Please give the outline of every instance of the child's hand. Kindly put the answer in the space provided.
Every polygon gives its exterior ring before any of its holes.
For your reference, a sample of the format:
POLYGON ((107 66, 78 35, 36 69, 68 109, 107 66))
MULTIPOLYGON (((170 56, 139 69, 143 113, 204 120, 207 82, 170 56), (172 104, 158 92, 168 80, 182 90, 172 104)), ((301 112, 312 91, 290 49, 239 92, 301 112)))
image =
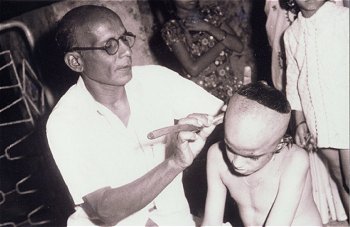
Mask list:
POLYGON ((296 129, 295 136, 295 141, 297 145, 301 147, 305 147, 308 137, 309 134, 307 124, 305 123, 301 123, 303 124, 298 125, 296 129))
POLYGON ((316 141, 310 133, 309 131, 306 123, 301 123, 296 129, 295 140, 296 144, 302 147, 308 151, 311 151, 316 148, 316 141))
POLYGON ((309 133, 307 136, 305 143, 304 149, 306 149, 308 151, 313 151, 316 147, 316 142, 312 135, 309 133))

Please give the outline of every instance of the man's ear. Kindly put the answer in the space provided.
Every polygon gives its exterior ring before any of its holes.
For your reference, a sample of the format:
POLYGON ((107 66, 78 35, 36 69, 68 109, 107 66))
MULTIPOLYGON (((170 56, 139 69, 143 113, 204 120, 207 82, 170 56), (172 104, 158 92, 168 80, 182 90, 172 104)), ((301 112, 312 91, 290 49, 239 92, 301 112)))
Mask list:
POLYGON ((68 67, 74 71, 79 73, 83 71, 83 62, 79 53, 75 52, 69 52, 65 54, 64 59, 65 62, 68 67))

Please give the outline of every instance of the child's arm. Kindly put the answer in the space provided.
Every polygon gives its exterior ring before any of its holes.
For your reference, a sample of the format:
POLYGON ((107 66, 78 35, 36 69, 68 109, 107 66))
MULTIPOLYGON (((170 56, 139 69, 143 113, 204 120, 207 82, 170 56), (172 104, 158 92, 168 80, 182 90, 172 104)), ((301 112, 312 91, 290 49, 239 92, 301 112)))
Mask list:
POLYGON ((286 63, 287 67, 286 74, 286 94, 287 98, 290 103, 291 107, 293 110, 302 111, 302 109, 299 95, 298 90, 298 80, 301 72, 300 71, 298 67, 298 64, 296 60, 293 52, 297 45, 297 41, 295 35, 294 35, 291 27, 289 27, 286 31, 283 37, 284 39, 286 58, 286 63))
POLYGON ((306 141, 307 137, 309 131, 307 125, 303 112, 304 111, 300 111, 296 110, 292 112, 294 113, 295 129, 294 136, 295 142, 298 146, 303 147, 306 145, 306 141))
POLYGON ((226 195, 227 191, 225 186, 221 180, 219 167, 220 167, 219 163, 223 163, 222 155, 217 144, 215 144, 208 150, 207 161, 207 174, 208 190, 206 199, 204 219, 202 225, 205 226, 214 226, 212 225, 218 226, 222 225, 223 221, 224 212, 226 195))
POLYGON ((291 226, 302 196, 309 169, 309 160, 308 155, 306 151, 300 148, 296 148, 296 146, 292 146, 295 148, 289 151, 294 153, 285 158, 284 162, 281 166, 285 166, 281 176, 279 188, 275 201, 272 207, 265 223, 266 226, 291 226))
POLYGON ((216 57, 218 57, 221 52, 221 51, 225 50, 225 46, 221 43, 218 43, 214 45, 211 49, 204 54, 199 57, 200 58, 195 59, 192 57, 184 43, 180 41, 178 41, 171 44, 171 49, 172 49, 175 56, 178 60, 187 73, 191 75, 192 76, 196 76, 198 75, 213 62, 215 61, 216 57))
POLYGON ((222 43, 227 48, 233 51, 240 53, 242 52, 244 47, 243 44, 236 34, 234 30, 230 27, 230 25, 225 22, 222 23, 220 27, 217 27, 207 22, 203 21, 199 21, 195 22, 188 22, 185 24, 187 28, 191 31, 204 31, 209 33, 222 43))

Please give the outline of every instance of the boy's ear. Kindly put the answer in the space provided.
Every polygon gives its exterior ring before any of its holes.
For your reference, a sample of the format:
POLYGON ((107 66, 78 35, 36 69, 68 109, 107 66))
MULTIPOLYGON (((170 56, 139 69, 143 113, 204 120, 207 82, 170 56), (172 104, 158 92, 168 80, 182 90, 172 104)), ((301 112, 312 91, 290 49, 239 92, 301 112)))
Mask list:
POLYGON ((83 62, 79 53, 75 52, 69 52, 65 54, 64 59, 65 62, 68 67, 74 71, 79 73, 83 71, 83 62))

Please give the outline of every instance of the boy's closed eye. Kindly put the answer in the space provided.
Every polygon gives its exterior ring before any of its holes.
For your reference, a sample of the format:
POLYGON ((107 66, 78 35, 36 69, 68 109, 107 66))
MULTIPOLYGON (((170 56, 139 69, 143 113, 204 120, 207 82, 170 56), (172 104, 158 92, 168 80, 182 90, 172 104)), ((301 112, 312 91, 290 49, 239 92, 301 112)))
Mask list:
POLYGON ((248 158, 255 161, 260 159, 263 155, 253 156, 244 156, 239 154, 232 149, 228 146, 226 144, 226 149, 231 153, 235 155, 240 156, 246 158, 248 158))
POLYGON ((252 156, 247 158, 249 158, 249 159, 257 161, 255 160, 257 160, 262 156, 252 156))

